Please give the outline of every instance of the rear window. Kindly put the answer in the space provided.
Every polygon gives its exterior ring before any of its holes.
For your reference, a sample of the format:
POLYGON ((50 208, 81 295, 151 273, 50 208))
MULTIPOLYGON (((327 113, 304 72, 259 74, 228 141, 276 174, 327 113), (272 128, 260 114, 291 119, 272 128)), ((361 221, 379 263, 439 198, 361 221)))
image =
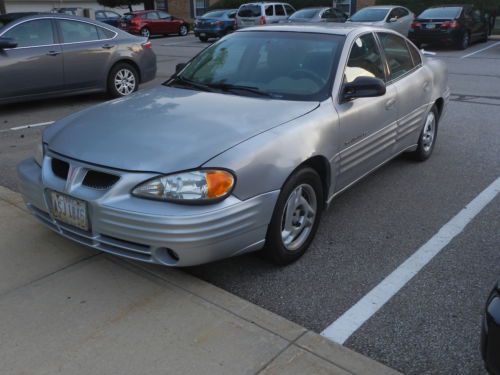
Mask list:
POLYGON ((445 7, 441 8, 430 8, 424 11, 420 14, 418 18, 423 19, 453 19, 458 18, 462 9, 461 7, 445 7))
POLYGON ((239 8, 238 15, 238 16, 243 17, 259 17, 261 14, 261 7, 262 6, 258 5, 246 4, 248 5, 243 5, 239 8))
POLYGON ((203 15, 202 18, 220 18, 224 16, 225 12, 226 11, 212 11, 214 12, 209 12, 203 15))
POLYGON ((127 13, 123 16, 124 20, 126 20, 127 21, 132 19, 136 17, 137 15, 138 14, 127 13))
POLYGON ((376 22, 384 20, 388 12, 388 9, 378 8, 364 8, 354 14, 350 19, 351 21, 356 22, 376 22))
POLYGON ((292 19, 312 19, 315 15, 319 13, 319 10, 317 9, 304 9, 302 10, 297 11, 289 18, 292 19))

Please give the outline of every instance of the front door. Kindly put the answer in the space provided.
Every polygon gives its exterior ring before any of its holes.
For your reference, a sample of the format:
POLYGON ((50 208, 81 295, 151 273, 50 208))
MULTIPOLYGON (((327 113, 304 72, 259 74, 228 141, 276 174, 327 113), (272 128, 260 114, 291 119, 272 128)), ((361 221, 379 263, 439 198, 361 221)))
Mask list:
MULTIPOLYGON (((372 98, 359 98, 338 104, 337 109, 340 121, 340 162, 337 189, 342 189, 366 174, 390 158, 393 153, 397 130, 397 96, 396 89, 389 84, 385 95, 372 98)), ((352 82, 358 77, 374 77, 386 80, 383 60, 380 50, 373 34, 369 32, 357 38, 352 46, 344 73, 344 82, 352 82)))
POLYGON ((39 19, 18 24, 6 32, 1 36, 15 39, 18 44, 16 48, 0 50, 0 71, 3 72, 0 85, 0 99, 55 92, 63 88, 63 63, 60 45, 56 42, 52 21, 48 19, 39 19))
POLYGON ((97 26, 83 21, 61 19, 57 20, 61 37, 64 42, 62 46, 64 61, 64 80, 66 89, 104 88, 106 83, 107 68, 109 70, 109 61, 116 48, 113 44, 112 40, 101 39, 97 26))

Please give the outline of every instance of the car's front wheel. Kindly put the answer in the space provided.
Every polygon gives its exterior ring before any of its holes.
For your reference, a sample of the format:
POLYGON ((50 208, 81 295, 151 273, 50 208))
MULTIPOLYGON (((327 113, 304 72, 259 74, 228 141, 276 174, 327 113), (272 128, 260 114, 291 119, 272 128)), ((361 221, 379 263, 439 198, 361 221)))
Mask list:
POLYGON ((412 154, 414 158, 419 161, 423 161, 429 158, 433 151, 437 137, 438 121, 439 117, 437 108, 435 106, 430 110, 425 119, 424 125, 420 134, 417 148, 412 154))
POLYGON ((268 230, 266 238, 265 254, 278 265, 285 265, 294 262, 306 252, 315 235, 323 208, 324 197, 321 179, 316 171, 308 167, 304 167, 295 172, 287 181, 283 187, 278 199, 268 230))
POLYGON ((179 29, 179 35, 182 36, 186 36, 188 33, 188 27, 185 25, 181 25, 179 29))
POLYGON ((148 38, 151 36, 150 30, 146 27, 145 27, 140 30, 141 37, 142 36, 148 38))
POLYGON ((111 70, 108 77, 108 91, 110 96, 114 98, 123 97, 129 95, 138 89, 139 81, 139 76, 135 68, 131 65, 127 63, 119 63, 114 66, 111 70))

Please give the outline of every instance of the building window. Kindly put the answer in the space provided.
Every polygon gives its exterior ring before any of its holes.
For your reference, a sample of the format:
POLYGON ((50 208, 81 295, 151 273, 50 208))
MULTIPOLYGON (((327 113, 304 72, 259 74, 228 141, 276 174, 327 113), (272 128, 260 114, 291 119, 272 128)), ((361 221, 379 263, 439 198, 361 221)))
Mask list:
POLYGON ((194 17, 198 17, 203 15, 208 9, 208 1, 206 0, 192 0, 194 4, 194 17))
POLYGON ((166 0, 156 0, 155 3, 155 9, 159 10, 163 10, 168 11, 168 1, 166 0))

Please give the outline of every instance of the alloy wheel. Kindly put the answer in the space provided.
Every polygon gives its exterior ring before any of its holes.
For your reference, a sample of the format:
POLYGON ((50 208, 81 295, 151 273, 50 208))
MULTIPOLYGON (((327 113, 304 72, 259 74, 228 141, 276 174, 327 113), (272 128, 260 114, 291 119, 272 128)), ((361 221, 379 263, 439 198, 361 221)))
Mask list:
POLYGON ((436 131, 436 122, 435 115, 432 110, 427 116, 422 133, 422 147, 424 152, 428 153, 431 149, 433 145, 434 140, 436 131))
POLYGON ((148 28, 144 28, 141 30, 141 34, 144 38, 145 37, 149 38, 150 36, 150 32, 148 28))
POLYGON ((281 226, 281 238, 286 249, 290 251, 294 251, 298 249, 305 243, 312 231, 313 226, 315 222, 317 210, 317 199, 315 191, 311 185, 305 183, 296 187, 291 193, 287 201, 282 215, 281 226))
POLYGON ((114 81, 115 87, 117 91, 120 95, 125 96, 130 94, 135 91, 136 85, 136 79, 134 74, 130 69, 123 68, 118 71, 115 76, 114 81))
POLYGON ((188 30, 186 26, 184 25, 182 25, 179 30, 179 34, 182 36, 184 36, 188 34, 188 30))

